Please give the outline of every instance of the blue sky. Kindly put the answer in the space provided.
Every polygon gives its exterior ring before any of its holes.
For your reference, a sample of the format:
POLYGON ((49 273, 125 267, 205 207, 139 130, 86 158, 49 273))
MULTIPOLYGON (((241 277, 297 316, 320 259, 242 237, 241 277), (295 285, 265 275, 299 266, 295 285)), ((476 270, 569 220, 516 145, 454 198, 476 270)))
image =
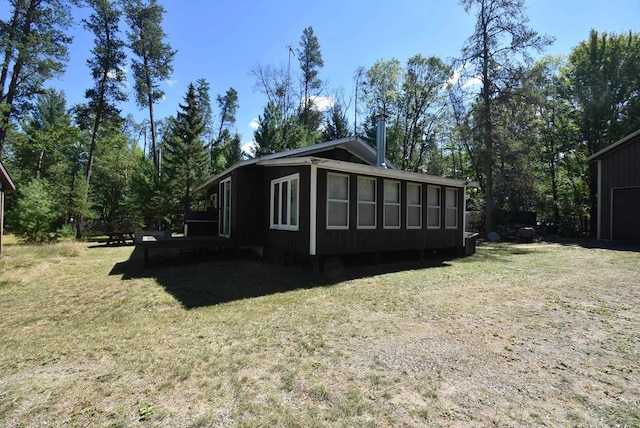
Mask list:
MULTIPOLYGON (((255 79, 248 73, 257 64, 278 66, 287 64, 289 44, 297 47, 304 28, 312 26, 319 41, 325 65, 318 76, 328 84, 327 96, 341 87, 347 98, 352 94, 354 73, 358 66, 369 68, 376 60, 396 58, 403 62, 412 55, 438 56, 445 60, 458 56, 464 41, 473 31, 474 17, 466 14, 456 0, 359 0, 292 1, 238 0, 158 0, 167 9, 163 25, 171 46, 178 51, 174 63, 174 74, 163 85, 166 96, 155 108, 157 118, 175 115, 190 83, 204 77, 210 82, 212 100, 231 86, 238 91, 240 108, 238 112, 236 126, 244 144, 253 140, 253 129, 250 124, 261 114, 266 101, 265 96, 255 90, 255 79)), ((573 46, 586 39, 591 28, 604 32, 640 32, 640 0, 529 0, 526 7, 532 29, 555 37, 556 41, 545 53, 567 56, 573 46)), ((78 17, 67 73, 61 78, 50 81, 49 85, 65 91, 69 106, 82 101, 84 92, 92 84, 86 62, 92 47, 92 37, 78 22, 88 11, 76 11, 78 17)), ((131 113, 140 122, 148 113, 129 102, 120 106, 124 115, 131 113)), ((298 63, 292 58, 292 69, 298 63)))

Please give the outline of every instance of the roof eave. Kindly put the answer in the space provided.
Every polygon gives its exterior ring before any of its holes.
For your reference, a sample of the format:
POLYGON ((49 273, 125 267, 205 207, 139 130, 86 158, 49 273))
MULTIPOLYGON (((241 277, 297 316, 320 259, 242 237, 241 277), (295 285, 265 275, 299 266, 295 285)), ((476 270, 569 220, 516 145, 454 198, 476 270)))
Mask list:
POLYGON ((587 162, 591 162, 600 158, 604 155, 622 145, 631 140, 637 136, 640 136, 640 129, 636 131, 609 145, 603 149, 594 154, 590 156, 586 159, 587 162))
POLYGON ((315 165, 320 168, 344 172, 355 173, 398 179, 450 186, 461 187, 478 187, 478 183, 468 180, 448 178, 424 174, 374 166, 314 157, 299 157, 295 158, 287 158, 267 160, 258 162, 258 165, 267 167, 315 165))
POLYGON ((2 190, 6 189, 7 188, 11 190, 16 190, 16 186, 8 172, 0 160, 0 177, 2 186, 2 190))

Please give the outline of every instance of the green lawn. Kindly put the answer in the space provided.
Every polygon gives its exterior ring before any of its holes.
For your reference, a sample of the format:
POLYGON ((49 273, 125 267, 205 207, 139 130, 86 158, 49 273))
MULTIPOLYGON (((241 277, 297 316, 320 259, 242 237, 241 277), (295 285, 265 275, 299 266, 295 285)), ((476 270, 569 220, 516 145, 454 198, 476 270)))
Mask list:
POLYGON ((224 258, 187 263, 181 258, 158 259, 147 270, 134 247, 99 247, 94 244, 64 243, 44 246, 6 245, 0 259, 0 421, 2 426, 88 426, 111 427, 144 426, 218 427, 403 426, 582 426, 591 427, 640 426, 640 252, 588 249, 575 245, 481 245, 473 258, 388 263, 380 266, 348 265, 340 278, 313 277, 304 268, 266 264, 250 258, 235 260, 224 258))

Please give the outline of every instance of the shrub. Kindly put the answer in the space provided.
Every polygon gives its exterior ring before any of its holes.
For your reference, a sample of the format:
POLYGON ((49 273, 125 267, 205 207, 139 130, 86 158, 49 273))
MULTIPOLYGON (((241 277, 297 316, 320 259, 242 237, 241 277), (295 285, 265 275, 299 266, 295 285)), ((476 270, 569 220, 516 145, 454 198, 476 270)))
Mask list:
POLYGON ((8 218, 12 225, 16 234, 21 237, 30 242, 44 242, 50 240, 53 227, 53 223, 57 218, 57 213, 55 209, 55 204, 47 180, 35 179, 26 185, 21 187, 19 195, 13 210, 9 213, 8 218))

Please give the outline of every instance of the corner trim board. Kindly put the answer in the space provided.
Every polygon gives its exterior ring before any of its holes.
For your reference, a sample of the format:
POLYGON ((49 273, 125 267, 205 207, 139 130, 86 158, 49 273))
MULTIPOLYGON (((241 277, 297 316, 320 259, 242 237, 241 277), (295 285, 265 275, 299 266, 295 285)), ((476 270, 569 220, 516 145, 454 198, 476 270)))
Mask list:
POLYGON ((310 168, 310 221, 309 226, 310 230, 309 243, 309 253, 312 257, 316 255, 317 247, 317 177, 317 165, 311 163, 310 168))

